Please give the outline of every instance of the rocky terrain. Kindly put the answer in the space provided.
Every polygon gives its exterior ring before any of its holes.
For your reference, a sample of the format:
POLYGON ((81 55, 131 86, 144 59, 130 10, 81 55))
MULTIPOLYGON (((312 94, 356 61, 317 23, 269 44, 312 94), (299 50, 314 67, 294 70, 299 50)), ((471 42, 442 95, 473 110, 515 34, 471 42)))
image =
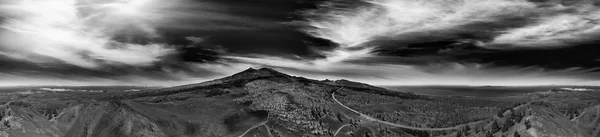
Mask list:
POLYGON ((600 115, 598 100, 599 94, 595 91, 577 91, 557 89, 549 91, 532 93, 522 97, 530 101, 505 109, 496 115, 484 120, 481 124, 469 127, 464 127, 457 132, 456 136, 468 136, 477 137, 481 136, 490 137, 595 137, 600 136, 598 131, 600 115))
POLYGON ((428 96, 390 90, 361 83, 344 80, 313 80, 284 74, 268 68, 258 69, 252 68, 228 77, 206 82, 167 88, 120 92, 105 92, 49 91, 22 94, 6 95, 0 108, 0 136, 21 137, 184 137, 236 137, 240 136, 255 137, 333 136, 338 137, 457 136, 533 137, 570 136, 593 137, 600 136, 600 94, 595 90, 558 89, 544 92, 538 92, 496 99, 482 99, 467 97, 428 96))

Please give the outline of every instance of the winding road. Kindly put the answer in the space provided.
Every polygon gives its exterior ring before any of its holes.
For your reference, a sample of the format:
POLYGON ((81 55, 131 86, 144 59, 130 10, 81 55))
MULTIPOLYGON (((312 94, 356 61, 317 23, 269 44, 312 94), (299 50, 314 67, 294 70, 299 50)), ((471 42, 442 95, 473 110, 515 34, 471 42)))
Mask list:
POLYGON ((462 126, 462 125, 457 126, 453 127, 439 128, 428 128, 414 127, 406 125, 398 124, 385 121, 381 120, 375 118, 362 113, 351 108, 345 105, 338 101, 335 97, 335 93, 343 88, 344 87, 342 87, 338 89, 331 94, 333 100, 340 105, 345 108, 353 112, 358 114, 362 117, 368 120, 391 126, 403 128, 408 129, 416 130, 433 131, 438 131, 455 130, 462 126))
POLYGON ((344 127, 349 126, 350 126, 350 124, 346 124, 344 125, 339 128, 338 129, 333 136, 333 137, 337 136, 337 135, 344 127))
POLYGON ((253 129, 257 128, 257 127, 265 125, 268 121, 268 120, 264 122, 263 122, 252 127, 248 129, 242 134, 239 136, 237 137, 242 137, 246 135, 247 133, 253 129))
POLYGON ((271 135, 269 127, 265 124, 269 121, 270 115, 267 115, 267 117, 265 121, 258 124, 248 129, 242 134, 239 136, 237 137, 242 137, 246 135, 247 133, 253 129, 257 128, 261 126, 265 126, 270 137, 272 137, 272 133, 271 135))

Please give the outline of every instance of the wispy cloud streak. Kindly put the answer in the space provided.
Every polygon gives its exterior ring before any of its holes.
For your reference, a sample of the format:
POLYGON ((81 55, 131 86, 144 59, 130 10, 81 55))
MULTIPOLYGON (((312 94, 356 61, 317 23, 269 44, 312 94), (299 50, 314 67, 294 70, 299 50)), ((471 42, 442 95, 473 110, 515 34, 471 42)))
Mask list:
POLYGON ((306 30, 309 34, 319 37, 331 40, 343 46, 348 47, 361 46, 363 43, 374 40, 380 37, 395 37, 402 34, 417 32, 446 30, 447 29, 453 29, 458 26, 476 22, 485 22, 496 21, 498 17, 513 15, 522 15, 524 12, 535 9, 536 5, 532 3, 522 0, 420 0, 368 0, 358 6, 347 8, 337 8, 335 4, 324 4, 324 11, 318 10, 306 12, 308 15, 317 17, 310 19, 308 24, 313 27, 306 30))
POLYGON ((589 4, 579 4, 566 7, 562 5, 557 5, 557 9, 567 10, 568 9, 573 11, 566 13, 559 13, 556 15, 543 17, 537 20, 536 23, 520 28, 516 28, 507 30, 495 38, 489 43, 494 49, 493 45, 498 44, 504 45, 510 47, 544 48, 553 48, 565 46, 575 45, 579 43, 595 40, 600 34, 600 7, 589 4))
POLYGON ((137 31, 142 33, 130 35, 145 37, 156 37, 155 28, 149 23, 155 19, 145 18, 143 8, 148 8, 152 1, 142 0, 107 3, 89 3, 73 0, 50 0, 46 1, 26 0, 3 2, 0 8, 1 15, 7 19, 0 25, 0 36, 2 48, 6 52, 13 52, 17 56, 44 56, 82 67, 89 68, 96 68, 104 64, 121 64, 139 66, 147 66, 159 61, 161 56, 171 54, 175 51, 166 44, 155 43, 147 44, 139 44, 128 41, 118 41, 113 38, 117 35, 131 31, 137 31))

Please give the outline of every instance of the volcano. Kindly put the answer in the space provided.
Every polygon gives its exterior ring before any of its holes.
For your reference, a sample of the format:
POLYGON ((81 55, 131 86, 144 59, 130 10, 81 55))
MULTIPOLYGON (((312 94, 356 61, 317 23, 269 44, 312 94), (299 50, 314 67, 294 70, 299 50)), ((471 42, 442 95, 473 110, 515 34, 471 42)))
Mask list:
POLYGON ((492 98, 481 98, 454 96, 431 96, 391 90, 362 83, 345 80, 316 80, 285 74, 269 68, 250 69, 219 79, 200 83, 164 88, 135 91, 103 92, 76 92, 38 91, 31 94, 12 94, 0 107, 0 136, 31 137, 76 137, 237 137, 241 136, 276 137, 317 136, 349 137, 400 136, 577 136, 599 136, 600 124, 600 95, 596 90, 580 91, 556 90, 530 93, 517 96, 492 98))

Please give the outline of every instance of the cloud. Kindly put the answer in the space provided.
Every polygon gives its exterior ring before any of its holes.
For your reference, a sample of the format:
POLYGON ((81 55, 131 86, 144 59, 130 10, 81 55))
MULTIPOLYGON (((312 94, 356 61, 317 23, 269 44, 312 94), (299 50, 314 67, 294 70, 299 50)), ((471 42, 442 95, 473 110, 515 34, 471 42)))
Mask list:
MULTIPOLYGON (((73 0, 50 0, 46 1, 24 0, 4 2, 0 9, 5 20, 0 26, 0 36, 2 48, 5 52, 11 52, 18 56, 41 55, 74 65, 87 68, 97 68, 105 64, 121 64, 137 66, 148 66, 160 60, 162 56, 173 54, 174 50, 166 44, 155 43, 147 44, 138 44, 125 41, 118 41, 112 38, 121 33, 127 31, 138 31, 143 33, 130 35, 139 35, 152 37, 156 35, 153 26, 144 22, 151 19, 143 17, 143 3, 152 1, 139 0, 109 3, 83 3, 73 0), (124 30, 123 26, 134 26, 124 30), (127 11, 117 12, 122 9, 127 11)), ((32 60, 39 62, 45 60, 32 60)))
POLYGON ((185 40, 188 40, 192 42, 194 44, 199 44, 205 41, 206 41, 206 37, 198 37, 190 36, 185 38, 187 39, 185 40))
MULTIPOLYGON (((461 42, 460 35, 471 33, 477 33, 478 31, 467 28, 475 24, 487 24, 496 23, 505 20, 510 17, 524 17, 529 16, 534 12, 542 11, 542 9, 538 9, 536 4, 525 0, 411 0, 364 0, 356 3, 340 3, 335 1, 323 3, 320 9, 305 11, 304 15, 308 18, 306 23, 309 27, 302 30, 313 36, 329 40, 338 44, 339 47, 328 53, 324 53, 328 61, 343 61, 344 58, 357 58, 375 56, 376 50, 387 48, 382 46, 400 47, 415 43, 448 39, 454 39, 461 42), (356 48, 362 48, 362 54, 346 54, 342 56, 332 53, 343 53, 356 48)), ((481 30, 489 30, 490 28, 485 27, 481 30)))
POLYGON ((495 48, 494 45, 508 45, 508 47, 546 48, 553 48, 574 45, 584 42, 595 40, 600 34, 600 11, 597 6, 589 5, 577 5, 570 8, 577 8, 575 12, 559 14, 554 16, 543 17, 533 24, 523 27, 506 30, 503 34, 496 37, 489 44, 488 48, 495 48))
POLYGON ((320 9, 306 11, 304 15, 308 18, 306 24, 311 26, 303 30, 312 36, 330 40, 340 45, 340 50, 347 48, 360 47, 373 47, 370 49, 383 49, 391 47, 401 47, 417 43, 425 43, 434 41, 470 41, 480 47, 490 49, 541 48, 557 48, 576 45, 596 40, 600 33, 599 26, 600 12, 598 2, 587 0, 561 1, 496 0, 363 0, 355 3, 349 2, 345 3, 333 1, 322 4, 320 9))
POLYGON ((422 0, 366 0, 361 6, 338 8, 336 4, 324 4, 321 10, 308 11, 306 16, 313 16, 308 23, 312 28, 304 30, 313 36, 331 40, 345 47, 354 47, 381 37, 396 37, 396 36, 409 33, 452 29, 461 25, 477 22, 489 22, 494 21, 499 17, 511 15, 522 15, 524 11, 533 10, 537 5, 523 0, 422 0))
POLYGON ((275 67, 292 74, 313 78, 348 79, 382 85, 460 84, 477 85, 488 85, 595 84, 597 77, 598 55, 594 53, 597 46, 585 42, 596 40, 599 10, 593 3, 586 0, 571 2, 553 1, 537 2, 525 0, 390 0, 328 1, 313 9, 315 2, 266 0, 258 2, 249 2, 242 0, 168 0, 105 0, 101 1, 79 0, 14 0, 0 2, 0 63, 9 64, 0 66, 0 84, 16 85, 30 82, 54 84, 66 83, 77 84, 93 83, 98 84, 139 84, 168 85, 197 82, 232 74, 250 67, 275 67), (524 50, 520 47, 534 48, 524 50))
MULTIPOLYGON (((565 1, 545 1, 541 2, 522 0, 388 0, 364 0, 359 2, 339 2, 335 1, 323 3, 319 9, 306 11, 304 15, 308 18, 306 24, 311 26, 303 30, 308 34, 335 42, 340 46, 330 52, 323 52, 327 58, 310 62, 317 68, 321 67, 316 62, 329 62, 330 66, 340 65, 349 61, 355 63, 376 62, 368 64, 375 65, 388 63, 401 64, 417 68, 416 72, 425 71, 432 64, 440 64, 447 65, 452 62, 486 64, 487 68, 470 67, 466 70, 495 73, 499 70, 489 68, 510 68, 501 71, 506 71, 508 76, 520 78, 520 74, 537 73, 536 71, 526 73, 520 72, 520 68, 537 67, 554 70, 567 69, 573 67, 589 68, 595 63, 589 60, 597 57, 581 49, 595 49, 589 46, 565 49, 564 53, 559 50, 544 50, 550 48, 580 45, 597 39, 599 32, 597 22, 599 15, 597 2, 585 0, 565 1), (562 55, 576 53, 583 53, 581 57, 543 57, 542 53, 549 53, 562 55), (359 53, 339 54, 347 50, 357 48, 365 50, 359 53), (556 63, 546 59, 556 59, 570 62, 556 63), (533 48, 525 51, 519 51, 522 47, 533 48), (514 72, 509 73, 512 68, 514 72)), ((573 78, 567 75, 562 75, 551 78, 556 73, 551 71, 539 72, 547 76, 530 76, 531 78, 542 77, 546 79, 548 83, 553 79, 557 81, 566 77, 573 78)), ((453 78, 470 78, 473 74, 464 73, 461 77, 456 74, 453 78)), ((441 81, 446 74, 436 74, 441 81)), ((507 81, 498 83, 510 83, 507 76, 507 81)), ((496 76, 501 78, 506 76, 496 76)), ((450 68, 454 66, 445 66, 450 68)), ((425 78, 429 76, 420 76, 425 78)))
MULTIPOLYGON (((207 37, 166 36, 162 33, 189 29, 193 31, 204 30, 246 30, 244 24, 255 24, 255 19, 244 18, 229 14, 223 5, 208 1, 176 0, 165 1, 155 0, 113 0, 99 1, 77 0, 15 0, 13 1, 0 1, 0 62, 5 65, 0 66, 0 75, 7 76, 0 78, 0 85, 26 85, 30 84, 45 85, 66 85, 70 84, 79 85, 161 85, 170 86, 178 84, 197 82, 212 79, 246 69, 248 66, 239 67, 235 65, 229 65, 218 57, 220 53, 225 53, 226 49, 215 43, 203 43, 207 37), (172 39, 191 40, 181 43, 172 42, 172 39), (219 24, 213 22, 227 22, 219 24), (231 22, 245 22, 237 24, 231 22)), ((203 35, 201 33, 187 35, 192 36, 203 35)))

